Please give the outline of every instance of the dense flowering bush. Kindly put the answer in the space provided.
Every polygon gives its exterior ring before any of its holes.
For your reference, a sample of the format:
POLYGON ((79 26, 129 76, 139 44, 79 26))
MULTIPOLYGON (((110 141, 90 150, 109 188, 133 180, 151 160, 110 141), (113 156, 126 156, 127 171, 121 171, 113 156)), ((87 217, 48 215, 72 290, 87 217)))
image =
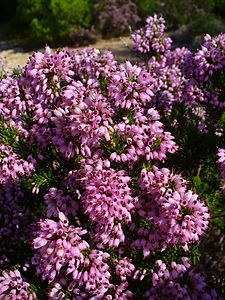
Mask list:
MULTIPOLYGON (((1 189, 0 197, 1 207, 1 258, 0 298, 17 297, 13 299, 114 299, 211 299, 217 298, 215 290, 208 287, 203 276, 193 271, 192 266, 198 257, 197 246, 209 227, 210 213, 205 201, 191 189, 188 181, 170 167, 171 159, 183 151, 174 138, 180 125, 180 118, 173 119, 169 127, 167 122, 173 118, 177 105, 188 105, 186 113, 181 116, 189 122, 187 111, 191 109, 192 115, 204 117, 208 106, 201 108, 185 100, 186 86, 191 78, 202 83, 200 73, 191 76, 189 70, 195 56, 185 48, 173 50, 169 49, 170 41, 159 53, 136 66, 127 61, 124 65, 119 64, 110 52, 89 48, 78 51, 63 49, 52 53, 48 46, 43 53, 35 52, 29 59, 26 65, 6 74, 0 82, 0 167, 1 189)), ((211 134, 220 142, 224 133, 218 134, 218 128, 222 129, 221 120, 216 116, 218 125, 211 134)), ((208 75, 210 70, 203 59, 200 64, 208 75)), ((223 150, 220 146, 219 161, 223 166, 223 150)), ((195 127, 198 133, 204 135, 196 119, 195 127)), ((155 23, 158 33, 163 33, 164 28, 155 23)), ((156 15, 148 23, 158 21, 156 15)), ((223 60, 219 58, 215 62, 222 64, 223 60)))
POLYGON ((224 106, 224 68, 225 62, 224 53, 225 49, 224 34, 222 33, 215 37, 209 35, 205 35, 203 44, 196 52, 192 53, 186 48, 181 48, 171 49, 171 39, 167 37, 164 32, 165 28, 165 19, 155 16, 147 18, 145 27, 139 29, 132 34, 131 38, 134 42, 134 50, 147 54, 142 58, 146 61, 140 65, 145 69, 147 63, 147 69, 151 74, 154 79, 154 88, 156 92, 152 103, 160 109, 162 115, 171 114, 171 110, 174 104, 183 103, 187 106, 198 119, 198 129, 208 134, 209 128, 206 127, 213 126, 217 135, 222 135, 224 123, 222 114, 224 106))

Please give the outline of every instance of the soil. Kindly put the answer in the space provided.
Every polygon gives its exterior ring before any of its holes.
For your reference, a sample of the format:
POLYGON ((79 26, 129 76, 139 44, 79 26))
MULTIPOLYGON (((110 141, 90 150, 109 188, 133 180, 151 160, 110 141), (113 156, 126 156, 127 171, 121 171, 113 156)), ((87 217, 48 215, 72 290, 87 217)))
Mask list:
MULTIPOLYGON (((225 237, 224 232, 216 228, 212 228, 201 242, 200 247, 202 251, 202 256, 199 264, 194 268, 205 276, 212 287, 215 287, 218 293, 218 300, 225 300, 225 237)), ((111 50, 114 54, 116 59, 120 62, 124 62, 125 60, 129 60, 134 63, 139 60, 138 56, 132 51, 132 42, 129 37, 122 37, 118 38, 115 38, 108 40, 101 39, 94 44, 89 45, 88 47, 93 47, 102 50, 111 50)), ((6 65, 6 69, 14 68, 20 65, 24 66, 32 52, 28 52, 23 49, 14 41, 2 40, 1 29, 0 31, 0 56, 5 56, 6 65)))

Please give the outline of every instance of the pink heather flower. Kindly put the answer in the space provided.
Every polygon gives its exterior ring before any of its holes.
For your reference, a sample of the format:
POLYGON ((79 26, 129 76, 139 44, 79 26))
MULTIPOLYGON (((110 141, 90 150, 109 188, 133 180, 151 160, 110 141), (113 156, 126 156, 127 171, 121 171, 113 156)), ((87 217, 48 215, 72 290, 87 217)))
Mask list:
POLYGON ((225 35, 222 33, 217 36, 212 38, 208 35, 205 36, 203 45, 201 46, 200 50, 197 51, 194 56, 194 63, 196 64, 197 68, 195 71, 195 76, 201 81, 208 81, 208 80, 212 75, 215 71, 222 69, 225 65, 224 51, 225 49, 225 35))
MULTIPOLYGON (((159 66, 154 67, 154 71, 150 73, 154 80, 156 87, 155 97, 152 101, 152 107, 160 108, 164 108, 164 113, 171 113, 171 110, 174 104, 178 103, 182 101, 182 90, 184 82, 185 81, 181 71, 181 68, 177 65, 171 65, 173 66, 168 65, 167 60, 161 62, 159 66)), ((154 60, 152 59, 148 62, 150 71, 154 65, 154 60)))
POLYGON ((57 274, 59 274, 62 267, 65 267, 66 274, 73 273, 73 277, 76 278, 77 276, 77 269, 82 263, 83 265, 85 259, 82 252, 87 250, 89 248, 89 244, 80 237, 88 232, 81 228, 70 226, 68 220, 62 212, 59 212, 59 223, 49 219, 47 219, 38 223, 39 229, 36 234, 37 237, 33 240, 33 248, 37 250, 35 254, 32 259, 32 263, 37 266, 36 269, 37 274, 41 274, 43 280, 47 279, 50 283, 54 280, 57 274))
POLYGON ((120 277, 121 281, 123 282, 127 280, 127 277, 133 277, 134 273, 136 270, 135 266, 132 263, 132 259, 127 257, 124 257, 123 259, 114 262, 116 266, 116 271, 115 269, 116 274, 120 277))
POLYGON ((190 89, 197 90, 201 90, 197 93, 202 94, 199 100, 197 95, 194 93, 197 103, 201 102, 206 102, 214 106, 223 108, 225 104, 223 100, 223 90, 220 86, 215 88, 216 83, 213 78, 216 76, 220 77, 221 70, 224 68, 225 64, 224 52, 225 48, 225 34, 222 33, 212 38, 212 37, 208 35, 205 36, 203 44, 199 50, 192 54, 192 53, 187 54, 184 58, 183 65, 183 73, 186 78, 186 88, 184 91, 184 97, 186 97, 185 95, 190 89), (210 85, 206 88, 206 83, 210 85))
POLYGON ((129 162, 130 166, 135 162, 138 162, 143 156, 148 162, 154 159, 164 161, 167 153, 175 153, 179 148, 173 140, 174 138, 169 132, 165 132, 162 123, 158 121, 159 117, 158 112, 153 109, 150 109, 144 113, 139 112, 135 113, 134 118, 135 124, 128 125, 126 121, 115 125, 114 130, 119 137, 123 145, 124 150, 121 154, 116 152, 117 150, 111 154, 109 158, 111 161, 122 162, 129 162))
POLYGON ((115 286, 109 282, 112 278, 112 277, 109 271, 110 269, 109 264, 108 266, 107 261, 110 256, 108 253, 93 249, 89 253, 85 259, 83 264, 79 265, 76 270, 73 274, 71 279, 70 273, 66 275, 66 277, 62 275, 57 277, 57 283, 54 283, 54 286, 49 290, 48 294, 51 299, 59 299, 56 297, 62 297, 62 299, 66 299, 66 290, 72 294, 73 299, 102 299, 107 292, 110 287, 110 289, 115 286))
POLYGON ((0 162, 0 183, 5 183, 8 181, 18 181, 19 176, 24 177, 31 175, 31 173, 35 170, 35 166, 36 162, 32 157, 31 154, 27 159, 27 161, 20 158, 17 154, 13 152, 11 146, 7 146, 2 143, 0 143, 0 157, 2 158, 0 162))
MULTIPOLYGON (((166 132, 157 109, 170 113, 175 103, 182 101, 193 107, 194 113, 203 119, 201 125, 206 123, 207 111, 196 112, 197 103, 206 103, 211 96, 211 103, 218 103, 219 91, 213 94, 203 87, 205 78, 220 70, 222 46, 213 44, 215 40, 207 37, 211 54, 208 58, 203 47, 196 56, 185 49, 169 51, 171 40, 164 35, 164 19, 155 16, 147 19, 147 26, 135 34, 137 48, 144 52, 155 51, 160 58, 153 57, 144 65, 132 65, 129 61, 123 66, 116 62, 111 52, 88 48, 78 51, 65 49, 52 53, 48 46, 44 53, 36 52, 30 58, 26 66, 19 70, 21 76, 9 75, 0 81, 0 114, 11 128, 18 130, 18 138, 24 138, 32 152, 38 150, 36 162, 31 155, 25 160, 15 153, 13 147, 1 141, 0 181, 3 185, 0 195, 0 203, 4 211, 0 214, 4 227, 0 230, 2 258, 0 264, 8 263, 18 246, 29 240, 29 234, 24 229, 30 221, 30 214, 18 203, 24 196, 18 186, 21 177, 29 177, 36 168, 41 171, 50 167, 56 187, 50 186, 48 191, 40 185, 40 195, 44 195, 48 220, 40 220, 32 244, 34 251, 32 262, 38 275, 49 283, 47 294, 48 299, 99 300, 123 300, 136 297, 130 286, 134 280, 142 286, 147 282, 152 283, 141 292, 149 299, 157 299, 161 296, 170 299, 212 299, 214 293, 207 290, 204 279, 190 271, 190 264, 188 258, 183 257, 176 261, 165 263, 158 258, 150 273, 149 268, 141 269, 137 262, 142 254, 146 257, 180 244, 186 252, 190 244, 198 242, 208 228, 209 218, 208 208, 192 191, 188 190, 186 180, 166 168, 155 167, 155 161, 164 161, 169 153, 175 153, 178 149, 171 132, 166 132), (215 61, 215 66, 204 67, 205 58, 215 61), (204 78, 198 81, 195 76, 196 72, 204 78), (213 53, 214 48, 220 48, 218 55, 213 53), (79 226, 70 225, 68 218, 79 226), (59 217, 57 222, 49 217, 59 217), (140 163, 143 168, 139 177, 140 163), (128 253, 138 255, 129 257, 128 253), (14 240, 8 242, 10 236, 14 240)), ((13 289, 7 279, 0 279, 0 291, 3 284, 3 297, 12 291, 15 297, 19 288, 14 278, 13 289)), ((32 299, 33 295, 28 285, 20 299, 32 299), (26 298, 26 291, 30 298, 26 298)), ((222 166, 223 179, 223 149, 219 149, 219 162, 222 166)), ((38 193, 39 187, 34 185, 32 192, 38 193)), ((223 40, 222 35, 217 41, 223 40)))
POLYGON ((145 105, 149 102, 151 102, 154 95, 155 84, 152 75, 147 70, 136 65, 132 65, 129 61, 126 61, 125 66, 119 66, 117 71, 112 73, 110 79, 108 88, 109 92, 109 97, 112 102, 113 106, 125 109, 129 109, 135 107, 137 108, 141 106, 145 105))
POLYGON ((134 296, 133 292, 127 289, 129 285, 129 284, 127 281, 125 282, 120 283, 122 284, 111 286, 111 288, 114 292, 115 293, 112 297, 112 295, 108 295, 103 299, 110 300, 126 300, 131 298, 131 300, 134 296))
POLYGON ((68 300, 68 298, 67 298, 65 293, 63 292, 62 287, 59 283, 54 283, 54 285, 49 289, 48 294, 48 299, 51 300, 55 300, 59 299, 64 300, 68 300))
POLYGON ((111 72, 115 71, 118 65, 118 63, 113 56, 112 52, 105 50, 107 51, 100 52, 100 50, 93 48, 87 48, 77 51, 69 51, 70 55, 73 60, 74 64, 74 69, 75 73, 81 81, 89 86, 89 85, 93 86, 93 82, 97 83, 96 82, 96 78, 98 87, 100 83, 99 80, 101 77, 106 78, 111 74, 111 72))
POLYGON ((0 276, 0 299, 20 300, 19 299, 23 300, 27 299, 28 300, 36 299, 36 295, 34 291, 30 290, 30 284, 25 281, 22 277, 19 271, 17 269, 13 271, 4 271, 2 272, 2 276, 0 276))
POLYGON ((83 287, 86 293, 90 295, 95 299, 94 297, 98 297, 101 299, 105 294, 111 286, 110 281, 111 277, 109 265, 107 264, 107 260, 110 256, 108 253, 97 250, 91 250, 88 256, 85 260, 83 265, 83 269, 78 270, 73 273, 73 279, 68 286, 68 290, 76 293, 78 287, 80 289, 83 287))
POLYGON ((151 16, 146 19, 146 26, 137 30, 133 33, 131 34, 131 38, 134 42, 134 47, 133 45, 134 50, 144 53, 150 53, 154 51, 158 53, 160 53, 164 52, 169 49, 170 49, 172 41, 169 37, 166 37, 164 32, 166 28, 165 24, 165 20, 161 17, 159 17, 155 14, 152 18, 151 16))
POLYGON ((154 166, 152 171, 148 172, 143 168, 139 182, 141 190, 140 195, 139 202, 137 203, 138 213, 141 217, 147 220, 154 230, 150 231, 146 230, 146 232, 140 229, 137 233, 139 237, 131 244, 135 248, 143 248, 144 256, 148 256, 152 250, 158 249, 165 250, 168 245, 176 245, 180 242, 186 252, 189 244, 199 241, 200 236, 204 235, 208 227, 210 216, 208 212, 208 208, 203 202, 199 200, 197 195, 188 190, 185 182, 180 175, 171 174, 169 170, 164 168, 160 169, 154 166))
POLYGON ((154 271, 152 277, 152 282, 153 286, 149 290, 145 292, 145 297, 150 300, 155 299, 159 299, 159 297, 165 297, 172 300, 175 299, 184 299, 188 300, 195 299, 199 299, 203 300, 207 299, 211 300, 215 299, 216 295, 215 290, 208 291, 205 281, 204 277, 201 275, 189 270, 190 266, 188 263, 189 258, 181 257, 182 263, 178 264, 175 262, 171 262, 170 266, 165 264, 161 261, 156 261, 154 271), (185 281, 185 284, 182 284, 182 281, 185 281))
POLYGON ((18 130, 22 132, 26 135, 26 131, 24 128, 24 122, 22 118, 22 113, 23 115, 26 111, 26 105, 25 101, 21 99, 20 92, 20 84, 18 78, 17 78, 10 76, 6 76, 8 77, 2 79, 1 81, 0 88, 0 95, 1 99, 0 108, 0 117, 4 117, 4 121, 9 123, 11 127, 18 130))
POLYGON ((63 93, 65 100, 64 105, 54 111, 55 116, 51 118, 55 127, 54 132, 53 143, 65 157, 70 158, 79 153, 90 158, 91 154, 91 149, 99 147, 100 139, 105 136, 106 141, 110 139, 108 131, 111 127, 110 125, 112 122, 111 118, 113 111, 103 95, 99 94, 97 90, 90 90, 89 95, 87 92, 85 87, 79 82, 73 84, 63 91, 63 93), (73 137, 74 144, 72 141, 66 142, 69 137, 73 137))
POLYGON ((189 54, 191 53, 190 50, 184 47, 180 48, 176 48, 173 50, 169 50, 165 52, 164 56, 166 59, 166 65, 171 67, 175 65, 176 66, 181 68, 183 63, 184 57, 189 54))
POLYGON ((118 172, 112 169, 98 171, 93 170, 88 179, 85 183, 85 190, 81 200, 85 211, 93 222, 100 222, 104 224, 114 222, 115 220, 119 221, 123 221, 128 224, 131 220, 131 212, 134 208, 134 204, 136 200, 131 196, 132 190, 128 187, 128 183, 132 180, 129 176, 127 176, 126 172, 122 170, 118 172))
POLYGON ((124 241, 124 235, 121 229, 120 222, 131 223, 131 214, 134 209, 137 199, 132 197, 132 191, 128 185, 132 179, 123 170, 119 171, 116 171, 110 168, 105 170, 97 170, 93 169, 87 176, 88 177, 84 185, 84 193, 81 200, 85 212, 89 217, 92 223, 96 223, 98 230, 96 233, 95 239, 100 239, 104 245, 108 243, 112 247, 117 247, 120 242, 124 241))

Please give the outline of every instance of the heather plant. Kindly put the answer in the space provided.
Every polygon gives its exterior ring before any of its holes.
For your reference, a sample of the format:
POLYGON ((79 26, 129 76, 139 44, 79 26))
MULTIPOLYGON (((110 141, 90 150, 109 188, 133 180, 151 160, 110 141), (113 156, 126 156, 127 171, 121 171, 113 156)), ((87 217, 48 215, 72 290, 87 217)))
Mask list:
POLYGON ((108 1, 104 0, 96 1, 95 7, 96 21, 96 29, 100 31, 103 37, 108 38, 114 36, 120 36, 126 34, 130 32, 130 28, 135 29, 136 25, 140 20, 140 18, 137 13, 137 9, 136 5, 133 1, 115 0, 110 0, 108 1))
MULTIPOLYGON (((142 68, 146 68, 153 78, 155 95, 149 103, 149 107, 157 107, 162 117, 163 122, 166 127, 175 137, 180 149, 177 154, 172 156, 168 162, 169 166, 182 173, 189 179, 192 186, 197 193, 201 193, 209 205, 214 216, 213 223, 218 225, 224 229, 224 221, 223 217, 225 214, 224 197, 220 188, 220 171, 216 162, 218 158, 217 157, 218 148, 223 148, 225 143, 224 130, 225 126, 224 119, 224 86, 225 82, 224 75, 224 34, 222 33, 217 36, 213 37, 207 34, 201 47, 192 53, 186 48, 177 48, 173 50, 169 47, 161 52, 155 52, 150 50, 155 40, 154 33, 155 27, 151 26, 147 23, 144 27, 133 33, 131 37, 134 42, 134 49, 142 54, 144 49, 143 45, 148 45, 148 50, 145 55, 141 64, 142 68), (142 31, 143 37, 139 36, 142 31), (149 29, 150 34, 146 31, 149 29)), ((165 20, 156 16, 154 20, 158 20, 157 26, 163 29, 160 33, 164 36, 165 20)))
POLYGON ((147 53, 152 56, 152 55, 162 53, 171 48, 171 39, 165 35, 166 26, 165 25, 165 20, 161 17, 159 17, 155 14, 152 18, 151 16, 146 19, 146 23, 148 23, 143 27, 137 30, 133 33, 131 34, 131 38, 134 42, 133 49, 142 53, 147 53))
MULTIPOLYGON (((199 258, 198 244, 202 236, 206 234, 210 220, 210 211, 204 200, 190 189, 189 182, 178 173, 168 167, 171 158, 181 150, 171 132, 167 130, 157 109, 155 99, 161 83, 151 68, 126 63, 122 65, 118 63, 110 52, 88 48, 79 51, 64 49, 51 53, 50 47, 46 47, 45 53, 35 52, 25 66, 5 75, 0 83, 0 103, 1 125, 0 129, 1 155, 0 165, 1 185, 1 217, 3 224, 0 237, 4 242, 1 253, 4 258, 1 262, 0 298, 25 299, 159 299, 215 299, 216 291, 208 287, 203 276, 193 271, 192 267, 199 258), (15 246, 19 254, 15 256, 15 246)), ((173 62, 182 65, 181 53, 187 50, 181 50, 168 55, 168 65, 173 62)))
POLYGON ((206 34, 207 33, 213 36, 225 31, 224 18, 218 14, 212 13, 206 13, 195 19, 191 21, 189 25, 189 29, 193 36, 202 36, 206 34))

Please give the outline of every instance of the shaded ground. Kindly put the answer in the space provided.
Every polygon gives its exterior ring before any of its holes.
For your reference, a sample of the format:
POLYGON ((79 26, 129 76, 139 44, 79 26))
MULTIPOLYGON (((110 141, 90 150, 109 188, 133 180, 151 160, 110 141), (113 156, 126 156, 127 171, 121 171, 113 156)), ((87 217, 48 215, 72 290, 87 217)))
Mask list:
MULTIPOLYGON (((132 42, 129 37, 123 37, 119 38, 115 38, 108 40, 100 40, 95 43, 88 46, 89 47, 97 48, 101 50, 110 50, 114 53, 115 57, 119 62, 123 62, 125 59, 129 60, 133 62, 137 61, 138 59, 134 52, 131 50, 132 46, 132 42)), ((6 69, 14 68, 20 65, 25 65, 28 59, 32 52, 28 52, 23 49, 14 41, 1 40, 1 33, 0 36, 0 56, 5 57, 6 65, 6 69)), ((41 48, 40 51, 44 51, 41 48)), ((80 47, 76 49, 81 49, 80 47)))
MULTIPOLYGON (((225 234, 218 229, 212 228, 212 229, 201 243, 202 255, 200 263, 195 267, 196 271, 199 271, 206 276, 210 284, 217 289, 218 293, 218 300, 225 300, 225 234)), ((97 48, 101 50, 111 50, 114 54, 117 60, 122 62, 126 59, 132 62, 139 60, 135 53, 131 51, 132 45, 132 41, 127 37, 120 38, 115 38, 108 40, 100 40, 94 44, 88 46, 97 48)), ((0 27, 0 55, 5 57, 7 71, 11 68, 16 67, 19 65, 25 65, 29 56, 30 56, 32 52, 27 52, 19 46, 15 41, 11 41, 3 40, 3 36, 0 27)), ((198 47, 200 42, 195 40, 192 48, 198 47)), ((181 46, 179 43, 174 46, 181 46)), ((179 37, 179 31, 177 36, 179 37)))

